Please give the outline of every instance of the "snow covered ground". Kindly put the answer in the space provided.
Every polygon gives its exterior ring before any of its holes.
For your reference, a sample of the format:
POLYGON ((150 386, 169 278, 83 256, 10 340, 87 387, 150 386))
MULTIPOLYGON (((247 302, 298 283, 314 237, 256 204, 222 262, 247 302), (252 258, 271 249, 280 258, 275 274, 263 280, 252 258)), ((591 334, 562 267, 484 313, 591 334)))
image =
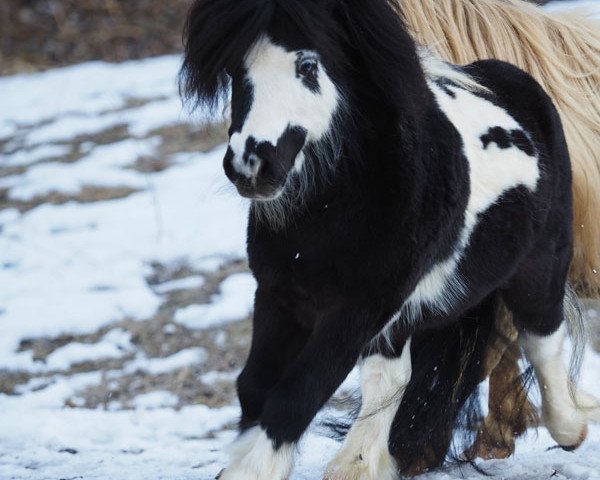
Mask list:
MULTIPOLYGON (((176 55, 114 65, 96 62, 35 74, 0 78, 0 479, 212 479, 227 462, 222 450, 233 439, 238 410, 232 385, 247 353, 254 283, 244 261, 247 204, 230 189, 220 167, 224 152, 222 119, 182 111, 174 80, 180 60, 176 55)), ((592 427, 588 442, 575 453, 547 449, 554 444, 542 428, 519 442, 515 458, 482 464, 495 479, 600 479, 600 427, 592 427)), ((315 427, 303 442, 293 480, 317 480, 338 446, 335 441, 320 436, 315 427)), ((600 397, 600 356, 589 348, 583 368, 582 385, 600 397)), ((449 468, 423 477, 428 479, 481 478, 470 469, 449 468)), ((599 11, 598 2, 585 2, 599 11)))

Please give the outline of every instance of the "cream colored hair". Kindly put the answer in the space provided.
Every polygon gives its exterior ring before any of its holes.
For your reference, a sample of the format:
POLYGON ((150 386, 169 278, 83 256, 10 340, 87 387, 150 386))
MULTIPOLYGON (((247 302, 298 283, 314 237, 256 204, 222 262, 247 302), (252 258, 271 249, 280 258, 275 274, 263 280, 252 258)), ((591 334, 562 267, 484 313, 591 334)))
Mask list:
POLYGON ((390 0, 403 16, 419 42, 430 47, 436 54, 453 63, 464 64, 480 59, 495 58, 510 62, 527 71, 538 80, 555 101, 561 114, 573 163, 575 227, 575 254, 571 272, 571 280, 580 295, 600 297, 600 26, 580 13, 564 14, 552 14, 522 0, 390 0))

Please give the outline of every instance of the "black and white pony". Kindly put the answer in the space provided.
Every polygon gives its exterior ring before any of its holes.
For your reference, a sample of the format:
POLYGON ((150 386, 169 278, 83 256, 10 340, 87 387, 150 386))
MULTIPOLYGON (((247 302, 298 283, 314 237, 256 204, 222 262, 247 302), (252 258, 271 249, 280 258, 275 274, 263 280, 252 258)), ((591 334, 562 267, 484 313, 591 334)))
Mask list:
POLYGON ((542 385, 544 423, 559 445, 573 449, 585 439, 588 416, 569 392, 569 376, 562 362, 567 276, 572 254, 572 210, 570 162, 559 117, 548 96, 530 76, 512 66, 498 61, 478 62, 459 69, 420 52, 386 0, 196 0, 188 18, 182 86, 189 99, 214 108, 231 95, 231 131, 223 169, 242 196, 253 199, 248 230, 248 256, 257 283, 252 348, 246 365, 237 382, 242 411, 241 434, 234 447, 230 466, 221 474, 221 480, 284 480, 291 474, 296 445, 314 417, 359 360, 361 367, 362 408, 358 419, 326 473, 327 479, 393 479, 429 447, 445 453, 452 434, 434 435, 437 422, 452 422, 480 380, 480 366, 499 302, 507 306, 521 332, 524 352, 542 385))

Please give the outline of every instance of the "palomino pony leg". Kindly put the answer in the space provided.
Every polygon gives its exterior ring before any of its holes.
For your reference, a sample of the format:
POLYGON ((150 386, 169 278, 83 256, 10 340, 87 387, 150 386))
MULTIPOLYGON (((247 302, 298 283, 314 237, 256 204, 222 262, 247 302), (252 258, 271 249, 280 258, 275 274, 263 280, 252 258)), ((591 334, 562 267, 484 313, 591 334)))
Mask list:
POLYGON ((500 458, 506 458, 513 454, 515 449, 515 438, 521 435, 536 422, 537 415, 536 411, 527 398, 527 391, 522 382, 519 361, 521 353, 518 341, 509 340, 512 342, 504 352, 495 368, 491 371, 489 389, 489 412, 479 430, 476 441, 470 449, 467 456, 471 458, 495 459, 500 458))
POLYGON ((363 360, 360 367, 362 403, 358 418, 350 430, 340 451, 326 469, 325 480, 393 480, 397 478, 397 468, 394 460, 389 451, 388 442, 392 422, 402 397, 403 391, 411 378, 410 338, 403 347, 401 356, 396 358, 388 358, 380 354, 371 355, 363 360))
POLYGON ((467 452, 467 458, 481 458, 485 459, 506 458, 514 453, 515 443, 515 438, 523 434, 529 426, 537 425, 537 413, 535 407, 528 401, 526 386, 522 383, 521 372, 519 365, 521 354, 518 338, 518 332, 512 321, 512 314, 501 301, 496 316, 495 333, 491 342, 488 344, 482 379, 489 378, 488 414, 479 429, 477 437, 474 443, 467 452))

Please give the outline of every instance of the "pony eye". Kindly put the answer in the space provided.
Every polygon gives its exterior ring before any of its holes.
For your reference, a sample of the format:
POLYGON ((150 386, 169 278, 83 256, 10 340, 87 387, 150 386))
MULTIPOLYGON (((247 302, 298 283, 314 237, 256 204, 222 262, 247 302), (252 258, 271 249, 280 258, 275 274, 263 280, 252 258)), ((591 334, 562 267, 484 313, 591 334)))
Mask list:
POLYGON ((317 67, 317 63, 315 59, 303 59, 297 66, 297 72, 298 74, 306 77, 312 75, 316 72, 317 67))

